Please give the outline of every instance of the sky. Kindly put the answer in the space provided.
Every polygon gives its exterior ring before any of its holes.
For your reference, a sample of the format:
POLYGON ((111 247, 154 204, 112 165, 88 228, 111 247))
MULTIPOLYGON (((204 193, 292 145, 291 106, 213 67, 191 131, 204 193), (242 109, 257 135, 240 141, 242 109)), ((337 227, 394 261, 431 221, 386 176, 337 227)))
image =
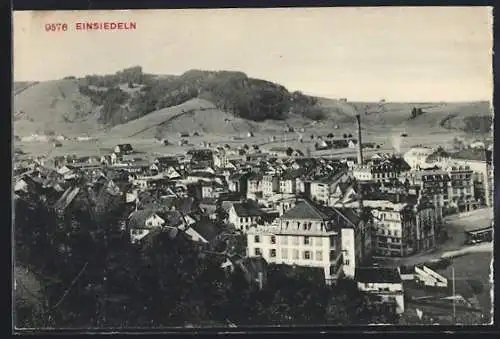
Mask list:
POLYGON ((15 81, 38 81, 59 79, 71 75, 79 77, 90 74, 110 74, 124 68, 141 65, 144 72, 159 74, 181 74, 190 69, 242 71, 251 77, 264 79, 282 84, 290 90, 300 90, 307 94, 358 101, 449 101, 492 100, 492 9, 487 7, 400 7, 352 8, 324 8, 171 10, 83 11, 15 12, 13 16, 13 72, 15 81), (136 22, 136 30, 112 31, 74 31, 74 23, 91 21, 136 22), (43 26, 48 23, 67 23, 70 28, 64 32, 47 32, 43 26))

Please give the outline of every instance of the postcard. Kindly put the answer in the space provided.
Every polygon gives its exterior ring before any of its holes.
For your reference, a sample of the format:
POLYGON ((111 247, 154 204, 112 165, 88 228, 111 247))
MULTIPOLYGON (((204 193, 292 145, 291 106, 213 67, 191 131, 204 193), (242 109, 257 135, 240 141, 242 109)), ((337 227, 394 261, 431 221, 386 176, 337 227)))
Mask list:
POLYGON ((492 325, 493 305, 493 142, 492 9, 488 7, 333 7, 320 8, 20 11, 13 12, 13 109, 12 113, 13 185, 13 326, 16 332, 49 330, 114 331, 215 328, 230 331, 252 328, 331 327, 362 325, 492 325))

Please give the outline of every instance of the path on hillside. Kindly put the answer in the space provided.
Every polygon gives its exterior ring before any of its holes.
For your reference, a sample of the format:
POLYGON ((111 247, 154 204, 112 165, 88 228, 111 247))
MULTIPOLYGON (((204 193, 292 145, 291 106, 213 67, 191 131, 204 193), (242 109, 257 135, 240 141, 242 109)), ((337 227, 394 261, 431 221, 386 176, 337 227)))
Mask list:
POLYGON ((168 123, 184 115, 195 112, 196 111, 205 111, 210 110, 215 108, 199 108, 197 109, 191 109, 184 111, 182 111, 169 117, 165 120, 162 122, 158 123, 153 126, 149 126, 138 131, 127 137, 131 138, 154 128, 156 128, 159 126, 163 126, 168 123))

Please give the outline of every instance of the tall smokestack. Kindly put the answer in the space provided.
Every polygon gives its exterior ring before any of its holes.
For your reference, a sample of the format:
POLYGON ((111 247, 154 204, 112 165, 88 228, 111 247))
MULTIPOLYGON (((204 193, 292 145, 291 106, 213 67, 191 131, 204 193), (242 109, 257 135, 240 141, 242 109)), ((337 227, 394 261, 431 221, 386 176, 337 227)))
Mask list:
POLYGON ((362 145, 362 140, 361 125, 360 114, 358 114, 356 115, 358 134, 358 142, 357 155, 357 159, 358 165, 362 165, 363 164, 362 145))

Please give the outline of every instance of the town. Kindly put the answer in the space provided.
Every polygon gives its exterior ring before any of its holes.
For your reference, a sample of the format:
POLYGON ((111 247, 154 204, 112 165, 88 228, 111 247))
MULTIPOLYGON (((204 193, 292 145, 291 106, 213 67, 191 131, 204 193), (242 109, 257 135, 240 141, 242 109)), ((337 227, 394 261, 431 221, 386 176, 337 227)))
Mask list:
MULTIPOLYGON (((74 156, 26 156, 18 151, 14 155, 14 173, 16 252, 24 266, 37 267, 37 258, 53 251, 61 261, 74 260, 84 267, 73 267, 74 273, 66 278, 70 285, 67 294, 84 294, 85 284, 74 283, 89 264, 88 260, 76 260, 78 253, 94 248, 104 262, 116 260, 126 266, 137 260, 143 251, 161 253, 181 262, 195 251, 200 258, 208 258, 222 276, 213 273, 201 276, 204 286, 213 282, 222 285, 241 273, 245 288, 250 288, 257 304, 258 292, 291 290, 290 294, 315 295, 319 289, 335 291, 334 297, 327 297, 321 301, 333 310, 324 322, 337 325, 347 321, 334 312, 348 294, 359 295, 363 301, 360 312, 367 315, 364 323, 448 324, 488 322, 492 314, 477 300, 476 293, 459 292, 455 276, 467 274, 452 264, 452 251, 469 250, 491 245, 492 235, 493 175, 491 161, 491 147, 483 143, 469 146, 478 149, 486 156, 481 160, 454 158, 440 147, 413 147, 405 152, 364 152, 371 145, 362 144, 361 116, 357 115, 357 136, 345 135, 340 141, 355 150, 357 156, 306 155, 289 147, 267 149, 263 146, 232 147, 226 144, 206 143, 180 154, 165 154, 146 157, 131 143, 118 144, 109 154, 80 157, 74 156), (118 253, 119 259, 105 259, 116 241, 126 248, 127 256, 118 253), (458 229, 449 225, 456 218, 472 218, 485 219, 458 229), (282 285, 275 283, 277 275, 295 277, 282 285), (383 321, 374 317, 384 313, 383 321)), ((212 326, 243 326, 257 323, 263 319, 245 320, 224 303, 226 311, 212 326)), ((317 323, 316 318, 292 318, 292 312, 269 311, 267 318, 283 324, 317 323)), ((131 290, 116 291, 121 283, 115 280, 114 292, 107 287, 108 298, 105 305, 107 317, 112 318, 110 309, 117 295, 126 296, 131 290)), ((196 322, 190 312, 181 326, 197 326, 215 316, 206 315, 196 322)), ((333 135, 315 136, 319 143, 335 144, 333 135)), ((298 313, 307 313, 296 299, 293 309, 298 313)), ((179 144, 186 145, 190 135, 186 133, 180 136, 179 144)), ((235 301, 244 303, 241 285, 235 301)), ((166 265, 155 258, 149 265, 166 265)), ((490 290, 489 286, 480 286, 475 290, 490 290)), ((181 293, 171 286, 169 293, 181 293)))

